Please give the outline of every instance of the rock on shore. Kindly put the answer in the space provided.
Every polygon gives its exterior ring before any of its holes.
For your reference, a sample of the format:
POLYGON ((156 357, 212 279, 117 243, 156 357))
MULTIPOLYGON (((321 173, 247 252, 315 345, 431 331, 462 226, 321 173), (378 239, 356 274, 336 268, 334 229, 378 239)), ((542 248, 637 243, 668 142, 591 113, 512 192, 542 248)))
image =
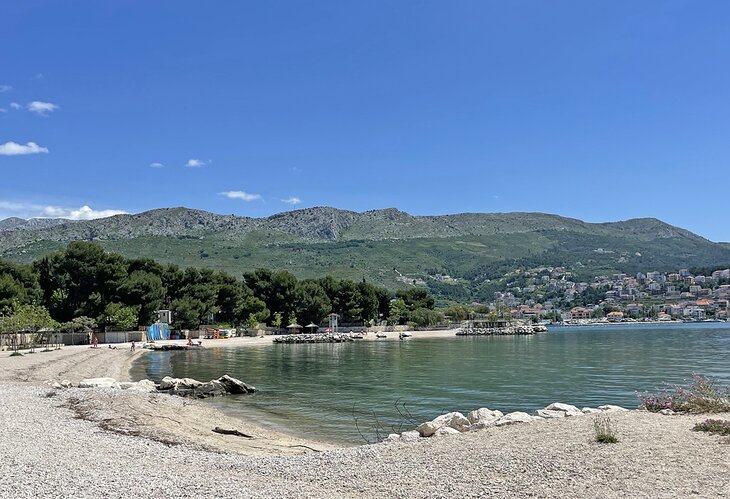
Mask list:
MULTIPOLYGON (((431 421, 423 422, 415 430, 419 437, 426 438, 434 436, 440 437, 484 429, 494 426, 499 427, 517 424, 527 424, 548 419, 583 416, 587 414, 610 412, 627 412, 627 409, 613 405, 603 405, 597 409, 588 407, 580 409, 572 405, 561 403, 553 403, 542 409, 537 410, 534 415, 518 411, 504 414, 500 411, 481 408, 472 411, 465 417, 461 412, 453 412, 441 415, 431 421)), ((387 441, 395 441, 403 438, 408 433, 408 439, 412 438, 412 432, 404 432, 400 435, 394 434, 388 436, 387 441)))
MULTIPOLYGON (((158 385, 149 380, 142 380, 138 382, 119 382, 113 378, 89 378, 81 380, 78 384, 78 388, 100 388, 132 391, 146 393, 160 392, 185 397, 204 398, 234 394, 249 394, 257 392, 256 388, 228 375, 224 375, 217 379, 207 382, 203 382, 190 378, 173 378, 168 376, 164 377, 158 385)), ((51 387, 58 389, 75 387, 69 381, 52 382, 51 387)))

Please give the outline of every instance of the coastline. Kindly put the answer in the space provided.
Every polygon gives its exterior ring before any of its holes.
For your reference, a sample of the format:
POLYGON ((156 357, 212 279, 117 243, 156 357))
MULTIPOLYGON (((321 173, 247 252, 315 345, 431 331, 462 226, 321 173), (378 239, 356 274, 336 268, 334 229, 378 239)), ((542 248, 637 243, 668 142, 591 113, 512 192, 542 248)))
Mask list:
MULTIPOLYGON (((555 419, 441 437, 343 448, 329 447, 264 430, 251 423, 230 419, 196 401, 162 394, 136 394, 118 390, 90 389, 51 390, 46 383, 51 379, 76 381, 85 377, 109 376, 124 379, 132 362, 147 352, 104 348, 72 347, 14 358, 0 352, 0 414, 7 426, 0 447, 0 486, 14 497, 53 496, 94 497, 170 497, 191 496, 242 497, 498 497, 531 496, 636 497, 721 496, 730 492, 730 464, 724 439, 690 430, 691 426, 709 416, 665 416, 641 411, 613 414, 621 443, 606 446, 592 441, 594 416, 555 419), (212 426, 232 427, 255 436, 253 440, 211 433, 212 426), (32 469, 35 479, 27 480, 27 469, 32 469)), ((249 341, 217 340, 215 347, 269 343, 264 340, 244 339, 249 341)), ((730 414, 718 414, 711 417, 730 418, 730 414)))
MULTIPOLYGON (((80 418, 100 424, 104 429, 123 434, 133 435, 176 445, 181 444, 219 452, 234 452, 247 455, 294 455, 334 448, 332 444, 276 431, 254 422, 244 421, 227 416, 220 411, 197 400, 186 399, 161 393, 141 394, 120 390, 86 389, 73 388, 58 391, 52 398, 80 418), (254 439, 236 438, 211 432, 215 426, 237 429, 245 434, 254 435, 254 439)), ((129 373, 133 362, 150 351, 141 349, 131 352, 129 344, 117 344, 116 350, 103 345, 96 349, 85 346, 72 346, 50 352, 27 354, 21 357, 9 357, 9 352, 2 352, 0 359, 0 385, 15 384, 39 390, 50 390, 49 382, 68 380, 76 384, 83 378, 108 377, 121 381, 139 381, 130 379, 129 373)))

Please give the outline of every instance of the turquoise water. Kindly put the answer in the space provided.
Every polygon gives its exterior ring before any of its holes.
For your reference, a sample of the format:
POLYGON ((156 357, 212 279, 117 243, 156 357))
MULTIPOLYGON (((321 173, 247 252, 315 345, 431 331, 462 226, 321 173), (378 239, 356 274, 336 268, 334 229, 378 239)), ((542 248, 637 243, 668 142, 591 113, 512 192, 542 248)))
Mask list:
POLYGON ((376 419, 386 433, 403 421, 393 404, 398 400, 405 403, 414 421, 423 422, 445 411, 468 411, 481 406, 507 411, 519 410, 533 411, 557 400, 583 407, 609 403, 636 408, 635 390, 649 390, 666 382, 681 383, 694 371, 730 381, 730 324, 707 323, 687 325, 646 325, 573 328, 554 328, 548 333, 531 336, 494 337, 413 338, 405 341, 378 340, 339 344, 258 345, 247 348, 213 348, 196 351, 150 352, 133 366, 132 377, 158 380, 167 375, 209 380, 226 373, 258 386, 259 394, 206 400, 229 414, 335 442, 356 443, 363 441, 354 422, 353 409, 362 433, 371 436, 376 419))

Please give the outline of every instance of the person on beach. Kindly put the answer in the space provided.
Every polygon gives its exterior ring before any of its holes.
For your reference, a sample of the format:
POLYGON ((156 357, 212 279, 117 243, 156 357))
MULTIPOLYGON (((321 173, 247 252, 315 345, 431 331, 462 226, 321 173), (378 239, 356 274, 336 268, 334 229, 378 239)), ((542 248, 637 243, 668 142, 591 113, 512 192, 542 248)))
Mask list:
POLYGON ((187 345, 189 346, 193 346, 193 343, 192 338, 188 338, 187 345))
POLYGON ((98 340, 96 336, 94 336, 92 340, 92 348, 97 348, 98 346, 98 340))
POLYGON ((135 350, 135 343, 133 340, 131 343, 131 351, 134 352, 135 350))

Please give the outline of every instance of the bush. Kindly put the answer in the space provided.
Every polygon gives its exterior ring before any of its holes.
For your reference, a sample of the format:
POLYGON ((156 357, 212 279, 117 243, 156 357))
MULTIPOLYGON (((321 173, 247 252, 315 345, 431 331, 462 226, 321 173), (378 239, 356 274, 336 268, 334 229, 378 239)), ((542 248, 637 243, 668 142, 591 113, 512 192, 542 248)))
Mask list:
POLYGON ((693 373, 691 381, 687 387, 668 384, 656 393, 646 392, 641 393, 636 392, 642 407, 651 412, 658 412, 664 409, 669 409, 676 412, 697 413, 705 413, 726 412, 730 411, 730 387, 724 386, 714 379, 693 373))
POLYGON ((595 440, 600 443, 618 443, 619 441, 617 437, 617 430, 615 425, 608 416, 598 416, 594 422, 595 440))
POLYGON ((694 431, 700 431, 707 432, 724 436, 730 436, 730 420, 720 420, 706 419, 705 421, 696 424, 693 428, 694 431))

